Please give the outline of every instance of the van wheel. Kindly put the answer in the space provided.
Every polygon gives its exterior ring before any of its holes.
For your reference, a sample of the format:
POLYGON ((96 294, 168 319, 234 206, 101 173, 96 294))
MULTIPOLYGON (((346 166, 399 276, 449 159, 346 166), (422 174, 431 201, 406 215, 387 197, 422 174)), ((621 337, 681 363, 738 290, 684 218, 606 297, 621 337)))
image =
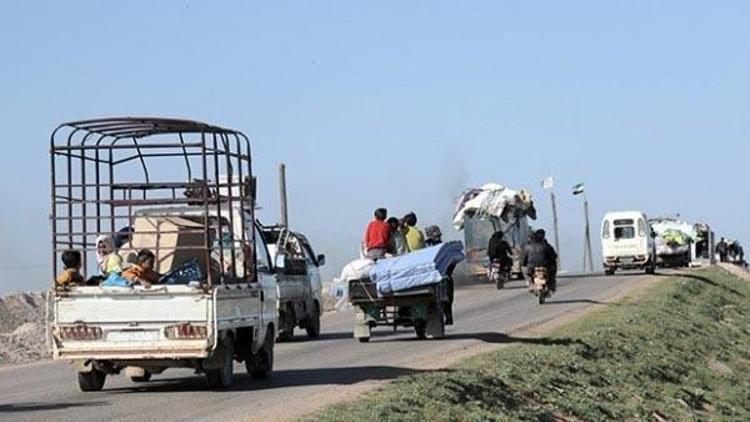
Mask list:
POLYGON ((305 328, 308 336, 311 339, 319 338, 321 326, 321 320, 320 322, 321 317, 319 307, 316 303, 315 307, 315 311, 312 317, 308 320, 305 328))
POLYGON ((251 355, 249 359, 246 362, 246 371, 254 378, 258 379, 267 378, 273 368, 274 354, 274 339, 273 326, 268 326, 263 346, 257 353, 251 355))
POLYGON ((231 339, 228 339, 219 346, 217 353, 221 353, 223 363, 221 368, 208 370, 206 372, 207 379, 209 388, 214 389, 224 389, 229 387, 233 384, 234 371, 233 373, 234 359, 234 348, 231 339))
POLYGON ((144 383, 150 381, 152 375, 150 372, 146 371, 143 376, 133 376, 129 378, 134 382, 139 383, 144 383))
POLYGON ((647 266, 645 270, 646 274, 655 274, 655 265, 653 262, 647 266))
POLYGON ((83 392, 87 392, 98 391, 102 390, 106 380, 106 373, 97 369, 93 369, 88 372, 78 372, 77 376, 79 389, 83 392))
POLYGON ((616 270, 613 268, 607 268, 609 269, 605 269, 605 274, 606 276, 610 276, 614 275, 616 270))

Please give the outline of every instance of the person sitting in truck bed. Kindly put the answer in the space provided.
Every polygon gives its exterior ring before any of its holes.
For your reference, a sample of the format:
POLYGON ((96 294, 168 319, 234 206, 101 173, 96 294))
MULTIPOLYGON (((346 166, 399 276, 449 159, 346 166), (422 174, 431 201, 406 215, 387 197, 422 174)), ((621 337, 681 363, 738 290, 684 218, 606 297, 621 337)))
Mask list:
POLYGON ((57 277, 56 282, 57 286, 60 287, 66 288, 72 285, 84 285, 84 277, 80 274, 81 262, 81 252, 74 250, 68 250, 63 252, 61 257, 64 267, 64 271, 57 277))
POLYGON ((122 273, 122 277, 129 281, 132 284, 140 284, 148 288, 153 284, 157 284, 162 275, 153 270, 155 263, 155 256, 149 249, 143 249, 138 252, 135 264, 128 268, 122 273))
POLYGON ((405 232, 405 236, 410 253, 411 252, 425 248, 425 238, 423 233, 416 225, 418 221, 415 212, 410 212, 403 217, 402 221, 404 222, 405 232))
POLYGON ((377 208, 374 213, 374 219, 368 224, 365 235, 364 242, 366 257, 374 260, 384 258, 388 248, 391 234, 391 227, 386 223, 387 211, 385 208, 377 208))
POLYGON ((102 235, 97 238, 96 242, 97 252, 96 250, 98 268, 102 277, 106 278, 111 273, 122 273, 123 258, 117 253, 114 240, 111 236, 102 235))
POLYGON ((409 252, 403 230, 403 228, 398 218, 394 217, 389 217, 387 222, 391 229, 388 253, 395 256, 402 255, 409 252))

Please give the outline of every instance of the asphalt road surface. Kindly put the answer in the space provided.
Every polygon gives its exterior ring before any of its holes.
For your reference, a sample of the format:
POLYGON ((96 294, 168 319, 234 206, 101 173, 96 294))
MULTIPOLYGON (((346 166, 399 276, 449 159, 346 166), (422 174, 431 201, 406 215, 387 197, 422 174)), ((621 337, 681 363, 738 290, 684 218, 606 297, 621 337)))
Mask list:
POLYGON ((321 338, 308 342, 300 331, 294 341, 276 345, 275 370, 268 380, 254 380, 244 374, 244 365, 235 364, 235 386, 227 391, 210 391, 206 389, 205 378, 188 370, 169 369, 146 384, 135 384, 123 375, 109 377, 102 392, 82 393, 78 391, 74 373, 65 362, 45 362, 0 368, 0 420, 28 421, 155 420, 162 422, 182 420, 231 420, 256 419, 275 420, 298 416, 335 401, 352 398, 375 385, 404 375, 439 367, 448 362, 451 356, 459 357, 471 350, 491 345, 537 340, 518 334, 520 328, 548 321, 607 300, 642 281, 645 275, 628 275, 561 278, 558 282, 558 293, 541 307, 520 282, 511 282, 500 292, 491 284, 476 284, 461 286, 456 293, 455 325, 446 328, 446 338, 439 340, 416 340, 413 330, 404 328, 395 333, 386 327, 376 328, 370 343, 359 343, 352 338, 353 311, 328 314, 323 318, 321 338))

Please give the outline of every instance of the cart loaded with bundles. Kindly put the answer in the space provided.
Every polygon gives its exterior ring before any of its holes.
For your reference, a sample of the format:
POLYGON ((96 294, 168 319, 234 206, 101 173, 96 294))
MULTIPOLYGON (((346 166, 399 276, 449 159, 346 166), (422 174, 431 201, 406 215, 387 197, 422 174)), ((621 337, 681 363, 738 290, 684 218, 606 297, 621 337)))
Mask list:
POLYGON ((379 326, 392 326, 395 331, 398 326, 414 327, 418 338, 443 338, 446 323, 452 324, 453 279, 452 274, 456 264, 464 259, 463 246, 461 242, 455 241, 441 244, 396 257, 381 259, 375 262, 368 260, 358 260, 349 264, 342 275, 348 283, 348 293, 349 301, 356 309, 354 336, 361 342, 369 341, 372 328, 379 326))

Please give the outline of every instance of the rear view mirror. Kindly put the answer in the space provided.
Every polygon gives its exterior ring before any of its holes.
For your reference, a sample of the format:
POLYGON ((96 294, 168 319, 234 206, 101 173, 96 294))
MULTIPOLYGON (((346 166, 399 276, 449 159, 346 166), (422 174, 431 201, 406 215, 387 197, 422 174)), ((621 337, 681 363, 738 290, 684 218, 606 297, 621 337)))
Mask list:
POLYGON ((282 269, 285 267, 286 263, 285 255, 280 254, 276 256, 274 266, 278 269, 282 269))
POLYGON ((317 262, 318 266, 322 266, 325 265, 325 255, 321 254, 317 256, 317 262))

